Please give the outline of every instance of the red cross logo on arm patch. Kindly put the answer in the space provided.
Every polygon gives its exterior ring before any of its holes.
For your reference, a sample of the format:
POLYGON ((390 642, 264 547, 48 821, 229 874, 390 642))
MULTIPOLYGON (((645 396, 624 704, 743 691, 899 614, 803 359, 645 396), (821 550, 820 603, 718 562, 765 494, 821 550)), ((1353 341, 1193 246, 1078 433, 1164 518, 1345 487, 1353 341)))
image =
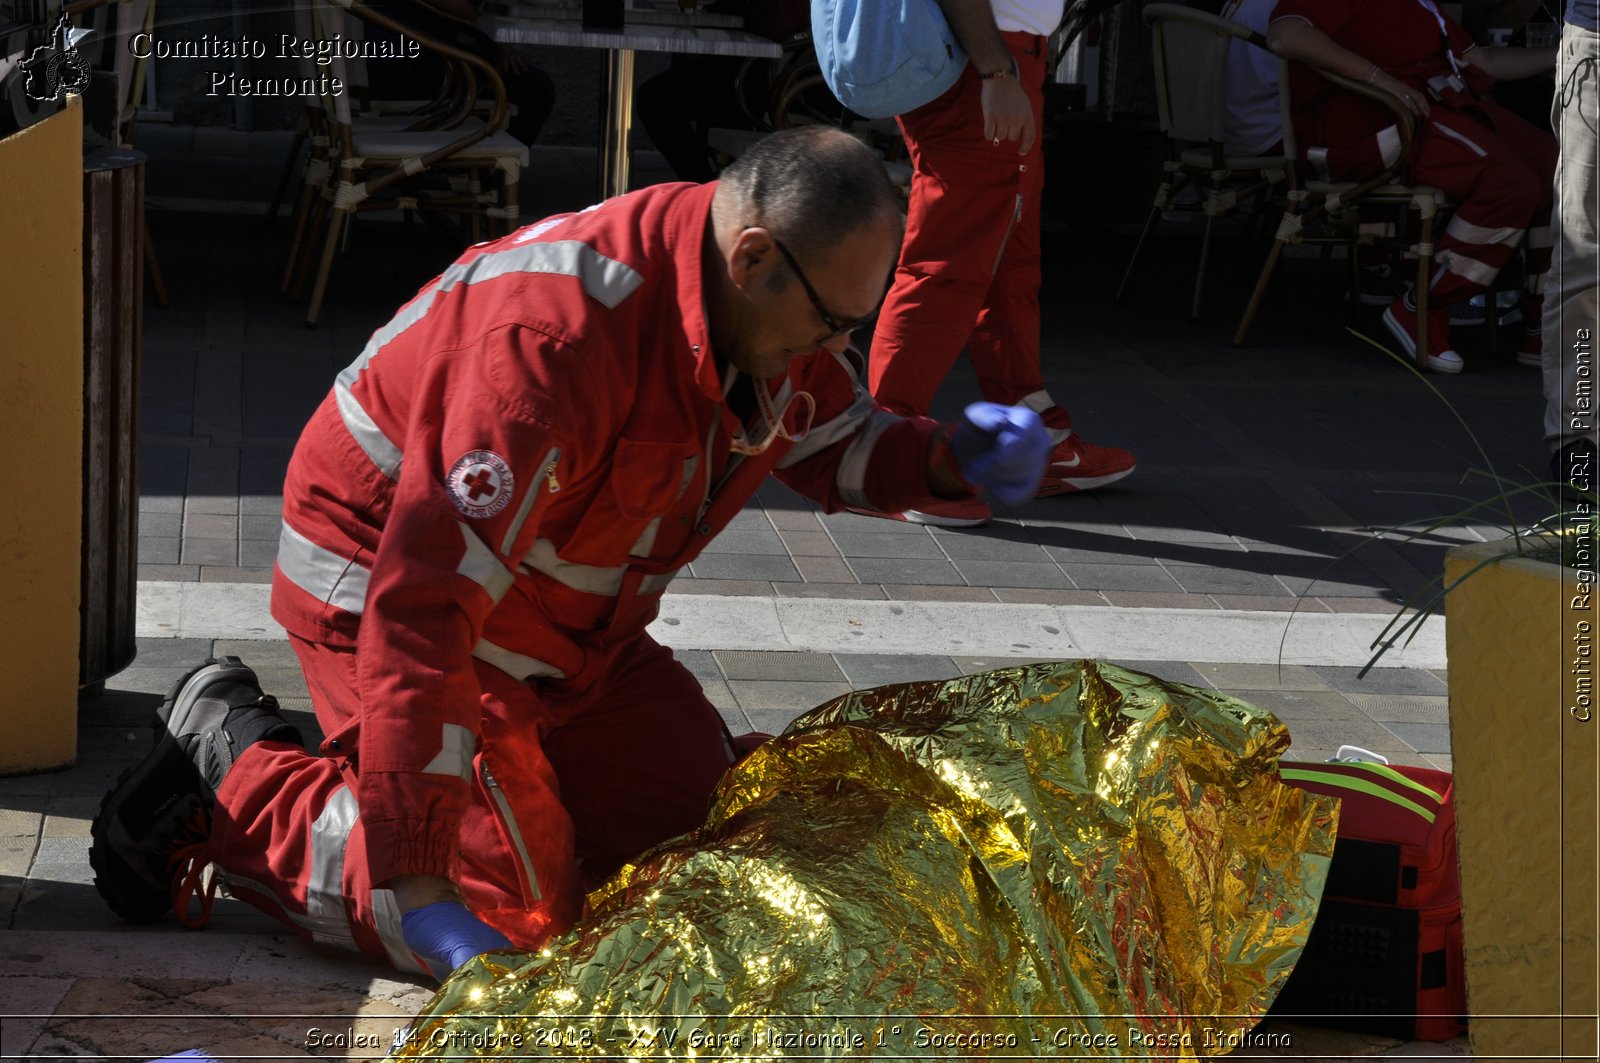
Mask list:
POLYGON ((490 518, 504 510, 511 500, 514 486, 513 472, 506 460, 492 451, 476 450, 463 455, 455 464, 446 478, 446 489, 452 503, 464 516, 480 519, 490 518))

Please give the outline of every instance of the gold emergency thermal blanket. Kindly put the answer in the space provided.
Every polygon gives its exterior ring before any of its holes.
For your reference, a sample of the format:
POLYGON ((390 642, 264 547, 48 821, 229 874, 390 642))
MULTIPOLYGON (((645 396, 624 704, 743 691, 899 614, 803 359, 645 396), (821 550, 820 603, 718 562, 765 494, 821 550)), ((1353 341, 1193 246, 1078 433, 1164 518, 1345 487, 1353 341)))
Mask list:
POLYGON ((489 954, 461 969, 422 1012, 394 1058, 518 1058, 528 1056, 701 1059, 1201 1057, 1251 1044, 1252 1030, 1289 974, 1310 932, 1332 849, 1336 803, 1280 784, 1275 769, 1289 734, 1271 714, 1223 694, 1169 683, 1107 663, 1076 661, 1004 669, 946 682, 918 682, 852 693, 814 709, 728 772, 703 828, 652 850, 594 893, 581 925, 539 953, 489 954))

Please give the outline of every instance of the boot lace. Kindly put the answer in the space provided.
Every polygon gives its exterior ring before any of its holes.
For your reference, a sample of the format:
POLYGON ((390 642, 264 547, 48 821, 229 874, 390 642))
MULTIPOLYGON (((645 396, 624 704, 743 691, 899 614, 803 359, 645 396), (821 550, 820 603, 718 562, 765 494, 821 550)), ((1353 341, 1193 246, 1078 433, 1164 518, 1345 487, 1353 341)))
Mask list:
POLYGON ((190 929, 199 929, 208 922, 218 885, 218 875, 211 873, 208 855, 210 829, 209 816, 205 808, 197 805, 174 840, 174 847, 169 856, 168 866, 172 874, 171 900, 174 912, 180 924, 190 929), (190 911, 198 905, 197 911, 190 911))

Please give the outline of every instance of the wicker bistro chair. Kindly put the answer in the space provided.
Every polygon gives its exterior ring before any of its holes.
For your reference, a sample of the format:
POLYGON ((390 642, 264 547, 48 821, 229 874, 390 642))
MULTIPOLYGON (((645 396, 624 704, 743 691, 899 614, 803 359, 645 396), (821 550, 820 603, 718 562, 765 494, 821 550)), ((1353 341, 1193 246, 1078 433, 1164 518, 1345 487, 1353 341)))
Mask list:
MULTIPOLYGON (((1318 72, 1342 89, 1368 97, 1393 112, 1398 143, 1383 171, 1364 181, 1301 180, 1297 171, 1292 171, 1288 200, 1271 249, 1232 342, 1242 346, 1284 249, 1289 244, 1343 245, 1347 252, 1351 305, 1356 305, 1359 288, 1357 246, 1379 246, 1414 256, 1417 266, 1415 290, 1418 307, 1415 362, 1419 369, 1427 369, 1428 288, 1434 261, 1434 234, 1451 204, 1443 191, 1432 186, 1405 184, 1398 179, 1406 171, 1415 152, 1415 119, 1397 98, 1371 86, 1330 73, 1318 72), (1377 207, 1393 212, 1393 223, 1364 222, 1362 209, 1377 207)), ((1287 63, 1280 60, 1280 95, 1286 151, 1291 158, 1299 158, 1299 148, 1292 128, 1287 63)))
MULTIPOLYGON (((314 95, 308 99, 267 216, 269 223, 275 218, 304 147, 305 155, 301 183, 290 221, 290 235, 281 264, 280 290, 298 300, 297 279, 302 280, 309 264, 303 256, 310 253, 309 232, 321 229, 331 197, 326 195, 335 162, 333 148, 335 136, 322 100, 314 95)), ((373 101, 367 89, 364 59, 345 59, 344 71, 353 80, 346 83, 346 91, 354 94, 359 107, 351 107, 351 129, 357 136, 443 129, 466 129, 483 125, 483 118, 465 114, 477 101, 466 102, 456 89, 457 75, 442 81, 433 100, 373 101)), ((312 0, 296 0, 294 11, 296 33, 301 40, 312 40, 317 32, 312 0)), ((314 84, 323 70, 307 51, 298 60, 301 79, 314 84)), ((346 39, 360 40, 362 23, 355 19, 345 19, 346 39)))
MULTIPOLYGON (((494 106, 487 122, 455 128, 364 133, 355 128, 348 95, 325 93, 322 104, 331 135, 332 173, 324 191, 327 219, 322 226, 322 254, 305 322, 317 324, 335 256, 354 213, 373 209, 442 210, 464 214, 472 219, 475 240, 483 218, 498 220, 504 232, 512 231, 518 218, 517 183, 530 155, 527 146, 503 131, 509 113, 505 88, 491 64, 478 56, 424 35, 355 0, 317 0, 314 10, 321 36, 326 40, 344 32, 346 12, 405 35, 455 63, 461 96, 469 104, 476 96, 477 78, 482 77, 494 92, 494 106), (493 187, 482 189, 486 177, 493 187)), ((337 55, 328 69, 332 77, 344 81, 347 67, 337 55)))
POLYGON ((1115 299, 1120 302, 1129 289, 1146 242, 1165 211, 1183 208, 1176 197, 1190 184, 1204 191, 1198 208, 1205 214, 1205 228, 1191 303, 1191 319, 1199 316, 1214 227, 1219 216, 1257 211, 1278 186, 1285 186, 1291 167, 1287 155, 1236 156, 1225 153, 1225 92, 1229 51, 1235 39, 1246 41, 1252 46, 1266 48, 1261 35, 1236 22, 1177 4, 1157 3, 1144 7, 1143 16, 1152 29, 1155 81, 1160 127, 1168 142, 1169 155, 1150 212, 1115 299))

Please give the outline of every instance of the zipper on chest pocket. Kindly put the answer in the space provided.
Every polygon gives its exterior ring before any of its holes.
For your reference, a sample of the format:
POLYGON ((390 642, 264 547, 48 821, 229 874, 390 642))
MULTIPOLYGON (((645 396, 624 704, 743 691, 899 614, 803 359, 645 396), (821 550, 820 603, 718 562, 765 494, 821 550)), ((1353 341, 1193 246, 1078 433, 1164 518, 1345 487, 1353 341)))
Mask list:
POLYGON ((531 904, 542 899, 538 880, 526 842, 514 816, 509 799, 491 772, 486 758, 480 758, 480 775, 515 856, 521 867, 525 903, 531 904))

